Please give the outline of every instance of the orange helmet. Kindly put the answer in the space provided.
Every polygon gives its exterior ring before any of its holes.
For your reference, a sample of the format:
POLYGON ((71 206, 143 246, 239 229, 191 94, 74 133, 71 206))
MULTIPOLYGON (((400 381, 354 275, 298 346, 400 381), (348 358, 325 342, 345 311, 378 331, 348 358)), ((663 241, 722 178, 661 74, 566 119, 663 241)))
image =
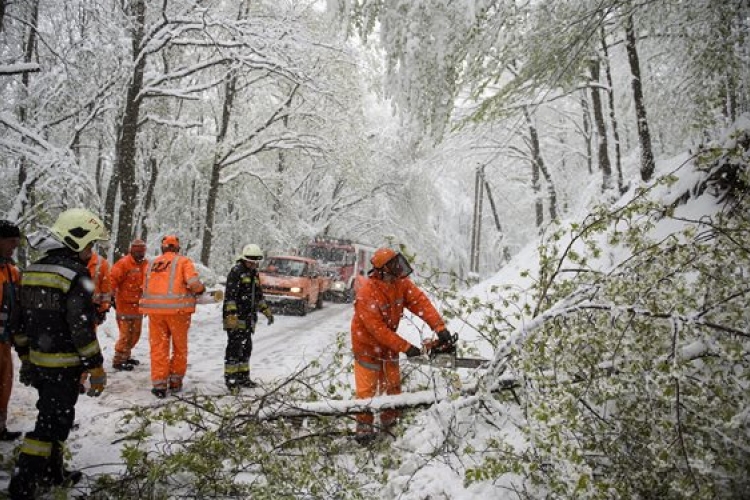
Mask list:
POLYGON ((393 250, 389 248, 379 248, 373 255, 371 259, 371 263, 374 268, 378 269, 382 268, 391 260, 398 254, 393 250))
POLYGON ((403 278, 408 276, 414 271, 404 256, 400 253, 388 248, 381 248, 376 251, 371 259, 372 267, 378 271, 381 277, 387 274, 397 278, 403 278))
POLYGON ((162 238, 161 244, 162 252, 166 249, 177 251, 180 249, 180 245, 179 238, 175 235, 167 235, 162 238))

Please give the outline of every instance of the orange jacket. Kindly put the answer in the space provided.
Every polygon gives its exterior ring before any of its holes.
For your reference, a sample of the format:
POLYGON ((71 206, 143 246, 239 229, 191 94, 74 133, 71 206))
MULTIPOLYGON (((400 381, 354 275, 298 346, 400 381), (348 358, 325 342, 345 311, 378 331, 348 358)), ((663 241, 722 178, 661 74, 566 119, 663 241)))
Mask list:
POLYGON ((399 352, 405 352, 411 344, 396 333, 404 308, 419 316, 435 331, 444 329, 445 325, 441 316, 424 293, 408 278, 401 278, 392 283, 387 283, 376 276, 371 276, 359 291, 356 298, 351 326, 352 349, 356 359, 368 363, 375 363, 381 360, 396 360, 399 352))
POLYGON ((109 262, 94 252, 92 252, 92 256, 87 264, 88 269, 94 284, 93 300, 97 307, 98 312, 108 311, 111 305, 112 289, 110 278, 109 262))
POLYGON ((11 329, 14 325, 19 311, 17 303, 18 299, 18 288, 20 281, 20 274, 17 268, 12 261, 0 257, 0 341, 5 342, 9 342, 12 333, 11 329))
POLYGON ((152 261, 148 267, 144 280, 143 295, 140 301, 139 312, 143 314, 180 315, 194 313, 196 304, 196 295, 205 291, 205 287, 199 278, 191 259, 173 252, 168 251, 152 261))
POLYGON ((118 316, 127 315, 139 315, 139 301, 143 293, 143 284, 148 264, 147 260, 143 259, 140 263, 136 262, 132 255, 128 254, 119 259, 112 267, 110 274, 112 288, 115 294, 115 300, 118 316))

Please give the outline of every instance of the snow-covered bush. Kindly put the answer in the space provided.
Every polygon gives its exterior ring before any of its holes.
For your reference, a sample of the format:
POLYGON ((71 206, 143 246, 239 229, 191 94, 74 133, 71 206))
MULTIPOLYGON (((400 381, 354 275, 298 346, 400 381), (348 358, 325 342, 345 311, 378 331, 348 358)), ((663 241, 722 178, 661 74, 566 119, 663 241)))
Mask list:
POLYGON ((690 161, 616 208, 602 207, 579 224, 558 230, 543 242, 530 323, 515 334, 513 355, 506 357, 500 348, 492 373, 511 372, 519 375, 520 399, 525 418, 519 426, 529 446, 524 454, 511 454, 500 441, 480 466, 467 471, 468 482, 500 477, 511 472, 525 477, 519 496, 543 494, 558 498, 741 498, 749 489, 750 449, 747 445, 750 435, 750 332, 748 306, 750 262, 750 202, 748 188, 750 142, 741 126, 720 143, 706 146, 690 161))

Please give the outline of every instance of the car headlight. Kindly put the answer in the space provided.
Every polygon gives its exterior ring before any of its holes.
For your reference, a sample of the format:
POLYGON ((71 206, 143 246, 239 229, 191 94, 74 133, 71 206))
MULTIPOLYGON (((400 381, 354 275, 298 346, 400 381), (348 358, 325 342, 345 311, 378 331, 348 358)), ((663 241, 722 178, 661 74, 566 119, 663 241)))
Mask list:
POLYGON ((337 290, 343 290, 345 287, 345 283, 340 281, 338 281, 333 284, 333 288, 337 290))
POLYGON ((291 287, 290 290, 290 292, 295 293, 300 293, 302 292, 302 288, 298 287, 291 287))

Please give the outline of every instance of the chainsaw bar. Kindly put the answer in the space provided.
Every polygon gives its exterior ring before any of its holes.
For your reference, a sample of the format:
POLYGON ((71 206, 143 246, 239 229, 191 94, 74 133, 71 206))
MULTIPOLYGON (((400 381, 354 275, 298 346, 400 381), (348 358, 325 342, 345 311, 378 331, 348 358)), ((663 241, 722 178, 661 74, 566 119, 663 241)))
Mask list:
POLYGON ((479 358, 473 358, 459 357, 454 354, 444 353, 446 354, 438 354, 431 357, 418 357, 406 358, 409 362, 441 368, 480 368, 486 366, 490 360, 479 358))

